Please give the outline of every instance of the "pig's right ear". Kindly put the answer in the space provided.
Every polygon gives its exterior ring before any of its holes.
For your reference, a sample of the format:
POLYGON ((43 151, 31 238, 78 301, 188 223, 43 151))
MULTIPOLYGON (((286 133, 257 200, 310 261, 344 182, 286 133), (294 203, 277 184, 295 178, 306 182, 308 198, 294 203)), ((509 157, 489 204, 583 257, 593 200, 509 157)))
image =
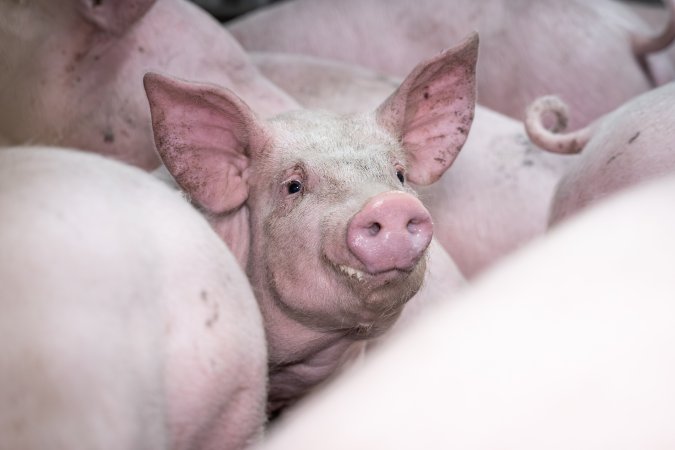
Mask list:
POLYGON ((223 214, 240 207, 248 197, 247 177, 250 160, 249 149, 263 146, 265 133, 258 119, 248 106, 231 91, 212 85, 185 82, 148 72, 143 80, 150 106, 155 144, 161 159, 177 182, 201 208, 213 214, 223 214))
POLYGON ((476 99, 476 66, 479 40, 477 33, 472 33, 461 43, 418 65, 406 78, 396 91, 377 109, 376 114, 378 123, 398 139, 408 156, 408 177, 411 182, 421 185, 427 185, 437 180, 453 162, 465 142, 473 119, 476 99))

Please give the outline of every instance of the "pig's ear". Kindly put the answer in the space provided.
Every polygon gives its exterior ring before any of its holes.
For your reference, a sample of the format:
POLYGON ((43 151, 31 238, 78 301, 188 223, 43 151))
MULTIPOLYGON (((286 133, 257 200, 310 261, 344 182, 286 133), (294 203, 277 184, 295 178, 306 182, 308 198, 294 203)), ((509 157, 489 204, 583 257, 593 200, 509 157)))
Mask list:
POLYGON ((394 93, 376 110, 377 122, 400 140, 407 153, 409 162, 408 177, 411 182, 421 185, 427 185, 437 180, 453 162, 466 140, 474 115, 476 93, 475 82, 475 72, 478 50, 478 35, 474 32, 460 44, 417 66, 394 93))
POLYGON ((222 214, 240 207, 248 197, 247 175, 250 162, 250 148, 260 148, 264 143, 264 130, 255 115, 243 101, 229 90, 212 85, 185 82, 148 72, 143 80, 150 106, 155 144, 162 161, 179 184, 201 208, 213 214, 222 214))
POLYGON ((157 0, 78 0, 77 3, 78 10, 84 19, 95 25, 103 31, 115 34, 122 34, 144 15, 157 0))

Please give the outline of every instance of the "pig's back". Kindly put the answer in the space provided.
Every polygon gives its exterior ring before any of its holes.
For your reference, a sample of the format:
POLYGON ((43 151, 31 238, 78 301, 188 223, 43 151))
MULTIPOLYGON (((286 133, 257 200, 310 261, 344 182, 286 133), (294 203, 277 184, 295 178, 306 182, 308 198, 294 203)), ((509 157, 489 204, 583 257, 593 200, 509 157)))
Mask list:
POLYGON ((231 411, 242 429, 230 438, 242 441, 258 430, 263 415, 265 354, 259 314, 247 281, 231 255, 207 224, 179 195, 141 171, 94 155, 51 148, 19 148, 0 151, 0 210, 4 211, 0 234, 1 331, 0 398, 7 407, 0 415, 0 433, 7 448, 46 448, 56 441, 66 448, 162 448, 171 441, 174 448, 182 448, 194 439, 205 439, 214 431, 204 424, 217 417, 226 400, 235 395, 251 412, 231 411))

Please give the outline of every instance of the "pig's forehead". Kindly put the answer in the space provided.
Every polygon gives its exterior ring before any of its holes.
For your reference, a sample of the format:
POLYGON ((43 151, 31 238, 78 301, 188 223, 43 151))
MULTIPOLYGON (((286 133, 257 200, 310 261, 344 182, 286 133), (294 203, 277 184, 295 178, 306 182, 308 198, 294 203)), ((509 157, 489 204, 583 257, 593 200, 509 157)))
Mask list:
POLYGON ((377 125, 374 114, 340 116, 325 112, 307 111, 298 111, 277 117, 270 122, 275 141, 273 145, 277 150, 275 157, 279 158, 279 163, 289 163, 300 160, 320 166, 327 164, 341 165, 346 164, 351 165, 361 163, 365 164, 390 165, 393 159, 405 164, 403 151, 396 140, 377 125))

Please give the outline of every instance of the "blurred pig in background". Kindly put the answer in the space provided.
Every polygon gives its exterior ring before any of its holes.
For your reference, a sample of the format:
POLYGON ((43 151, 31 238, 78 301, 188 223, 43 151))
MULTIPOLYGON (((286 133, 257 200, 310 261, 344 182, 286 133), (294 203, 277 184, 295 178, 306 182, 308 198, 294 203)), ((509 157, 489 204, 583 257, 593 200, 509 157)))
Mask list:
MULTIPOLYGON (((537 97, 554 93, 563 96, 576 113, 570 125, 574 127, 585 125, 634 96, 675 78, 674 62, 662 54, 649 55, 670 45, 675 36, 675 19, 672 12, 666 29, 653 29, 622 3, 612 0, 544 0, 423 0, 412 3, 405 0, 343 0, 294 0, 258 10, 228 23, 228 28, 246 50, 296 52, 360 64, 389 75, 404 76, 420 58, 431 56, 471 30, 477 30, 483 39, 478 67, 478 103, 517 119, 522 119, 527 105, 537 97)), ((675 0, 668 0, 669 9, 675 9, 675 0)))
POLYGON ((234 89, 264 117, 298 107, 293 100, 259 74, 239 45, 218 22, 201 9, 186 0, 120 0, 110 1, 66 0, 57 2, 45 0, 27 2, 4 0, 0 2, 0 105, 0 140, 8 144, 47 144, 73 147, 108 155, 147 170, 158 168, 159 160, 154 147, 150 123, 150 115, 142 84, 142 75, 149 70, 164 72, 194 80, 212 82, 234 89))
POLYGON ((233 255, 183 196, 141 170, 95 155, 63 148, 25 148, 0 149, 0 287, 0 448, 8 450, 35 450, 51 448, 75 450, 106 449, 242 449, 260 436, 264 424, 267 383, 266 348, 262 320, 251 287, 233 255))
POLYGON ((564 153, 580 153, 580 157, 568 168, 557 187, 551 208, 550 221, 556 223, 610 194, 627 187, 675 171, 675 83, 670 83, 635 98, 595 122, 587 127, 567 133, 555 133, 545 128, 543 123, 546 115, 554 116, 566 122, 568 107, 558 97, 541 97, 528 109, 527 132, 534 142, 551 152, 564 153))

